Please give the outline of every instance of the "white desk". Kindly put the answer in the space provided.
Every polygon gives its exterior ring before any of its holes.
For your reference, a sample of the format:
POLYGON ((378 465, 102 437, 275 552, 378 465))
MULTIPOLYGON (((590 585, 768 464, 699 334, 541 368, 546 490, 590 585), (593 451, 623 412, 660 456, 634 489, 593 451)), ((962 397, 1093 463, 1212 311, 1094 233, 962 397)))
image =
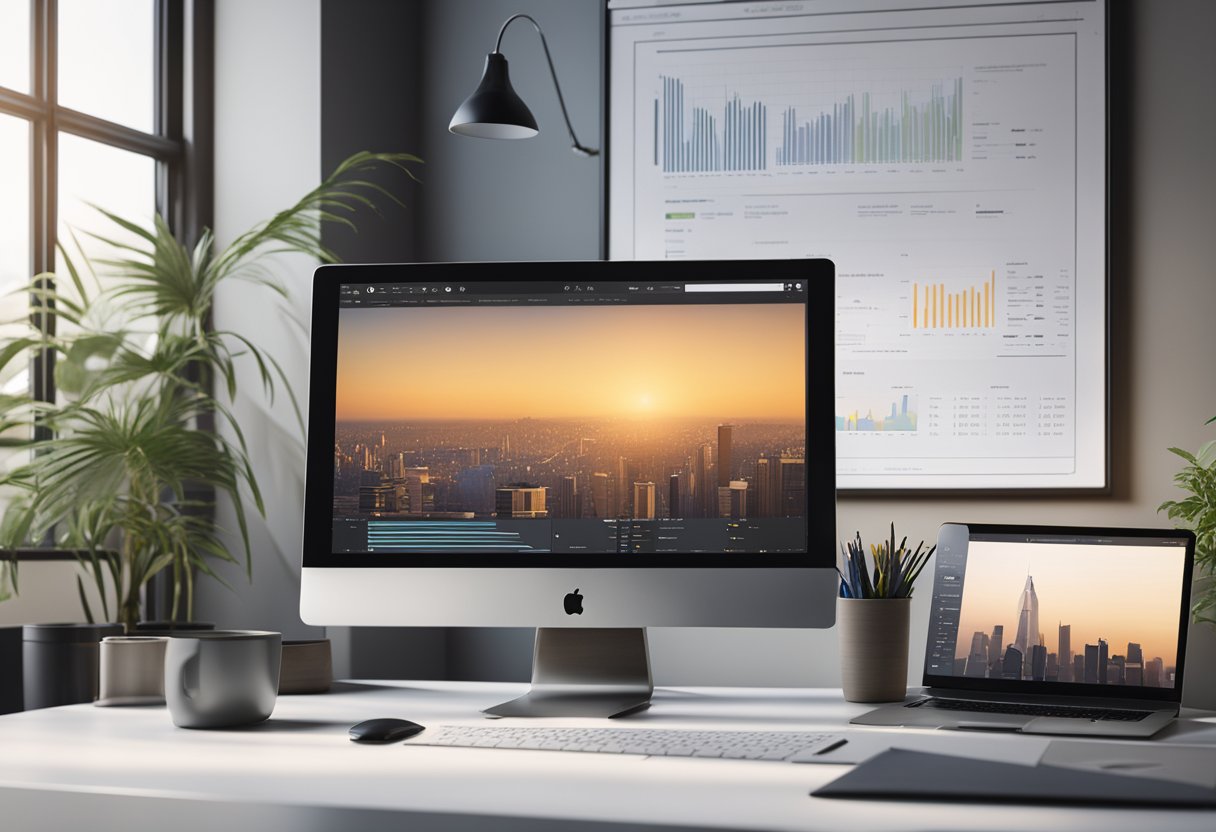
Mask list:
MULTIPOLYGON (((442 682, 342 683, 329 695, 280 697, 272 719, 257 727, 232 731, 192 731, 174 728, 164 708, 120 709, 79 705, 0 717, 0 829, 15 830, 87 829, 91 832, 130 832, 135 829, 204 830, 286 830, 392 828, 451 830, 618 830, 688 828, 788 830, 1071 830, 1216 829, 1216 812, 969 805, 813 799, 807 793, 848 770, 843 766, 548 752, 355 745, 346 738, 349 725, 371 717, 400 716, 425 725, 483 723, 478 710, 523 692, 522 685, 442 682)), ((824 728, 843 730, 848 718, 867 708, 844 703, 836 690, 686 688, 659 690, 651 710, 626 720, 631 726, 799 730, 824 728)), ((1171 728, 1173 742, 1216 742, 1216 717, 1171 728)), ((927 736, 940 743, 948 732, 901 732, 909 748, 927 736)), ((983 737, 994 744, 1042 742, 1031 737, 983 737)), ((560 725, 605 724, 586 720, 553 720, 560 725)), ((500 720, 496 724, 527 724, 525 720, 500 720)))

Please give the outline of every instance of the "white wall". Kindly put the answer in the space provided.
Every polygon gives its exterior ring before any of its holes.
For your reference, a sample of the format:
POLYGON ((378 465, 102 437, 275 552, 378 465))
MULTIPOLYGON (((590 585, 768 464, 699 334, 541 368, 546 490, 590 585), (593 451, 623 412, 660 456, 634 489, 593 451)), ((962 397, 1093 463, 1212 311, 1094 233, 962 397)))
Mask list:
MULTIPOLYGON (((91 571, 81 568, 74 559, 53 561, 41 560, 26 560, 21 563, 18 574, 20 593, 0 602, 0 627, 37 623, 81 622, 85 620, 76 584, 78 575, 83 581, 86 595, 95 621, 114 620, 114 606, 110 607, 111 617, 107 620, 102 613, 101 598, 91 577, 91 571)), ((113 582, 105 577, 107 602, 112 604, 114 599, 113 582)), ((4 576, 0 574, 0 588, 4 587, 4 576)))
MULTIPOLYGON (((320 0, 218 0, 216 7, 215 56, 215 229, 218 245, 225 245, 257 222, 290 205, 320 181, 320 0)), ((298 608, 304 461, 302 438, 286 395, 280 390, 272 406, 264 399, 256 365, 246 361, 240 376, 240 394, 233 407, 248 441, 255 470, 266 504, 266 518, 249 518, 255 577, 250 586, 241 567, 222 570, 234 592, 204 579, 197 592, 198 617, 226 627, 268 628, 282 631, 286 637, 303 637, 316 631, 300 623, 298 608)), ((291 290, 286 302, 271 292, 236 280, 219 288, 213 318, 217 329, 230 329, 249 337, 281 362, 302 402, 307 395, 309 288, 314 263, 295 255, 270 257, 263 261, 291 290)), ((232 508, 223 507, 218 518, 226 528, 236 530, 232 508)), ((240 547, 235 531, 228 533, 231 548, 240 547)))

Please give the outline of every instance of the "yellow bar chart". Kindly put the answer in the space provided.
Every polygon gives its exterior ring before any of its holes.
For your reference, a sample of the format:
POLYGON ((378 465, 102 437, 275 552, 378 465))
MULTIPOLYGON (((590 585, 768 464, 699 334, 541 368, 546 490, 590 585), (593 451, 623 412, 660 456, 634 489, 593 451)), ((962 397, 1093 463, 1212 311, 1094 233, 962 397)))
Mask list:
POLYGON ((995 306, 996 296, 996 285, 995 270, 991 270, 989 279, 957 291, 948 291, 945 283, 940 282, 912 283, 912 329, 946 329, 979 330, 996 328, 995 306))

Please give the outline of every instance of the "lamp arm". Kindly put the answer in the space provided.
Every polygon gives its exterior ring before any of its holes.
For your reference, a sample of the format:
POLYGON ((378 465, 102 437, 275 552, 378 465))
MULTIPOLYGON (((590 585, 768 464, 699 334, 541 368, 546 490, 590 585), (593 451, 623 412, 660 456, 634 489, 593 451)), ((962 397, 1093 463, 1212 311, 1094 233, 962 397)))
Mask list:
POLYGON ((598 150, 584 146, 578 140, 572 125, 562 93, 547 41, 537 21, 529 15, 522 13, 517 13, 508 18, 501 27, 497 38, 494 53, 500 53, 501 42, 504 34, 509 25, 516 20, 521 18, 530 22, 539 35, 557 95, 562 114, 575 152, 587 156, 595 156, 599 154, 598 150))

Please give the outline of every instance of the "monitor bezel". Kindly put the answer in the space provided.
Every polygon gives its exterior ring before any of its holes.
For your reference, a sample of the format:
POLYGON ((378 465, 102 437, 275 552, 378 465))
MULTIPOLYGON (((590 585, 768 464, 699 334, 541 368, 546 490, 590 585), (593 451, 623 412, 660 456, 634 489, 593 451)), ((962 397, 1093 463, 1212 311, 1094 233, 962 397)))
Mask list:
MULTIPOLYGON (((993 693, 1017 694, 1023 696, 1048 696, 1054 698, 1096 697, 1111 699, 1180 702, 1182 696, 1195 550, 1195 534, 1185 529, 1165 529, 954 523, 946 523, 941 527, 966 527, 968 546, 974 536, 1011 536, 1106 537, 1183 540, 1186 546, 1179 610, 1177 654, 1175 658, 1175 685, 1169 688, 1141 686, 1089 684, 1082 682, 1059 682, 993 679, 933 674, 929 673, 932 630, 927 633, 922 684, 927 687, 993 693)), ((938 570, 935 563, 934 585, 936 589, 938 570)))
POLYGON ((779 567, 830 568, 835 565, 834 340, 834 266, 830 260, 809 258, 785 260, 721 261, 568 261, 387 264, 326 264, 314 271, 308 412, 309 428, 303 526, 303 567, 366 568, 506 567, 511 568, 690 568, 739 569, 779 567), (807 284, 806 393, 807 437, 813 430, 833 439, 820 455, 807 454, 807 548, 801 553, 694 553, 646 555, 623 563, 621 554, 577 554, 513 555, 469 553, 418 554, 333 552, 332 502, 333 492, 333 450, 336 432, 335 396, 337 366, 339 290, 343 283, 421 283, 509 281, 502 276, 526 274, 528 284, 570 282, 574 269, 583 282, 654 280, 743 283, 800 280, 807 284))

